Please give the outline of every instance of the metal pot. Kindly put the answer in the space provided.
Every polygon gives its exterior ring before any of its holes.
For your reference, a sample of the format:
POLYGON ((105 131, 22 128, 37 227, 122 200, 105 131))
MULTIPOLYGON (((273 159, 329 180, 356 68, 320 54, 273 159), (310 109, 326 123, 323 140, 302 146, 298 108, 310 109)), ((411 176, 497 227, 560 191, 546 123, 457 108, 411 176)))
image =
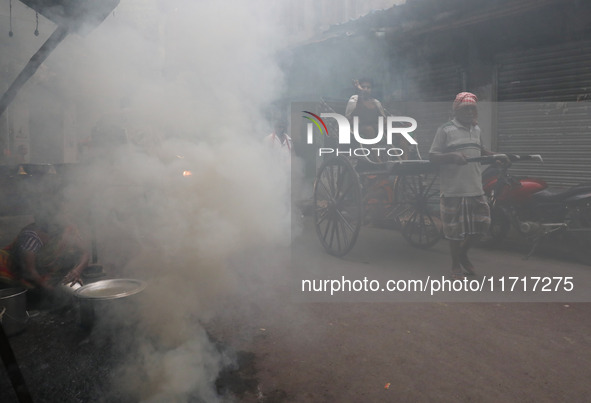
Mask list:
POLYGON ((0 289, 0 322, 7 336, 16 334, 25 329, 28 322, 29 316, 26 310, 26 289, 22 288, 10 288, 6 289, 0 289))
POLYGON ((130 309, 134 308, 133 303, 136 295, 140 293, 147 287, 144 281, 133 279, 109 279, 95 282, 81 287, 76 290, 74 294, 79 302, 80 314, 80 323, 82 327, 88 329, 92 328, 97 320, 102 320, 117 319, 119 313, 130 313, 130 309))

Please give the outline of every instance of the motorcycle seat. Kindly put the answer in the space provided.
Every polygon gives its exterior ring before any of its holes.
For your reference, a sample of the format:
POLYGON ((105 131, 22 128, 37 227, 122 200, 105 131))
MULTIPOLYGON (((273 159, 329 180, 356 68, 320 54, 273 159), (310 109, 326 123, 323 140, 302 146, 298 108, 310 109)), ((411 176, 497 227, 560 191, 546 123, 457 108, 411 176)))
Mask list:
POLYGON ((536 201, 553 202, 563 201, 581 193, 587 193, 591 192, 591 183, 588 182, 583 184, 574 186, 569 188, 548 188, 535 193, 532 195, 532 199, 536 201))

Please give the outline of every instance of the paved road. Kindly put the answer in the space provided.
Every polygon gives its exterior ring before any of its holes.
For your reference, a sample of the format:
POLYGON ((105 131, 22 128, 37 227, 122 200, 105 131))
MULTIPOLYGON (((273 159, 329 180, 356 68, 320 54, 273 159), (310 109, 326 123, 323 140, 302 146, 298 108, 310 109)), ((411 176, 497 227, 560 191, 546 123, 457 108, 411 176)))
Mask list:
POLYGON ((267 279, 275 286, 272 292, 258 297, 258 304, 236 306, 217 329, 217 336, 239 349, 253 354, 257 388, 240 394, 240 400, 246 402, 535 402, 591 402, 591 394, 588 382, 591 372, 590 304, 573 301, 587 301, 589 297, 591 267, 537 255, 525 261, 522 253, 474 249, 473 259, 482 277, 486 276, 553 277, 573 277, 574 291, 569 293, 546 292, 540 295, 530 292, 472 292, 460 303, 449 302, 463 293, 439 294, 435 297, 422 293, 343 293, 332 296, 299 292, 299 281, 304 278, 334 279, 343 276, 350 279, 424 278, 445 275, 449 264, 446 244, 442 242, 429 250, 422 251, 408 247, 398 233, 371 228, 363 228, 358 244, 343 260, 326 255, 320 247, 312 228, 307 222, 303 233, 294 239, 291 261, 291 277, 285 278, 281 267, 267 279), (529 300, 560 302, 519 302, 529 300))

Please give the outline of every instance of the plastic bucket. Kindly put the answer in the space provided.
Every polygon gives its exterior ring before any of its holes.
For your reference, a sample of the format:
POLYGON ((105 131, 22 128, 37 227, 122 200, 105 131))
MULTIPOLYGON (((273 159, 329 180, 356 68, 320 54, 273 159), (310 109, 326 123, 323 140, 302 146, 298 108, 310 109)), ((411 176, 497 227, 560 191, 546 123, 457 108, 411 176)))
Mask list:
POLYGON ((16 334, 24 330, 28 322, 29 317, 26 308, 26 289, 22 288, 10 288, 6 289, 0 289, 0 322, 5 332, 8 336, 16 334))

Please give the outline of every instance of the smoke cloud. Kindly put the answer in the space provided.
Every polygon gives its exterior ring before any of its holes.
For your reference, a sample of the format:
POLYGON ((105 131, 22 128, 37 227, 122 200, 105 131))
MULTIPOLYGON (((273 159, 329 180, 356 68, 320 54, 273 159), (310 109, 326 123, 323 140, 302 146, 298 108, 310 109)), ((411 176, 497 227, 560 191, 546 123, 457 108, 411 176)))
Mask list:
MULTIPOLYGON (((201 324, 221 308, 220 301, 244 288, 256 289, 269 266, 246 266, 274 246, 288 246, 290 239, 289 171, 275 160, 262 141, 273 125, 265 113, 267 106, 281 95, 284 80, 274 54, 283 45, 284 31, 277 25, 278 5, 269 1, 161 0, 124 0, 101 25, 84 35, 71 35, 56 49, 24 91, 47 111, 69 111, 77 140, 89 140, 90 147, 81 146, 77 155, 85 168, 77 168, 65 191, 68 214, 87 221, 89 212, 96 231, 99 261, 112 276, 145 279, 149 285, 142 295, 137 332, 128 336, 133 346, 130 361, 119 368, 114 377, 122 394, 148 402, 184 402, 191 398, 206 401, 217 399, 213 383, 226 358, 213 346, 201 324)), ((40 155, 32 162, 56 162, 48 155, 40 155)), ((46 141, 65 141, 62 137, 46 141)))

